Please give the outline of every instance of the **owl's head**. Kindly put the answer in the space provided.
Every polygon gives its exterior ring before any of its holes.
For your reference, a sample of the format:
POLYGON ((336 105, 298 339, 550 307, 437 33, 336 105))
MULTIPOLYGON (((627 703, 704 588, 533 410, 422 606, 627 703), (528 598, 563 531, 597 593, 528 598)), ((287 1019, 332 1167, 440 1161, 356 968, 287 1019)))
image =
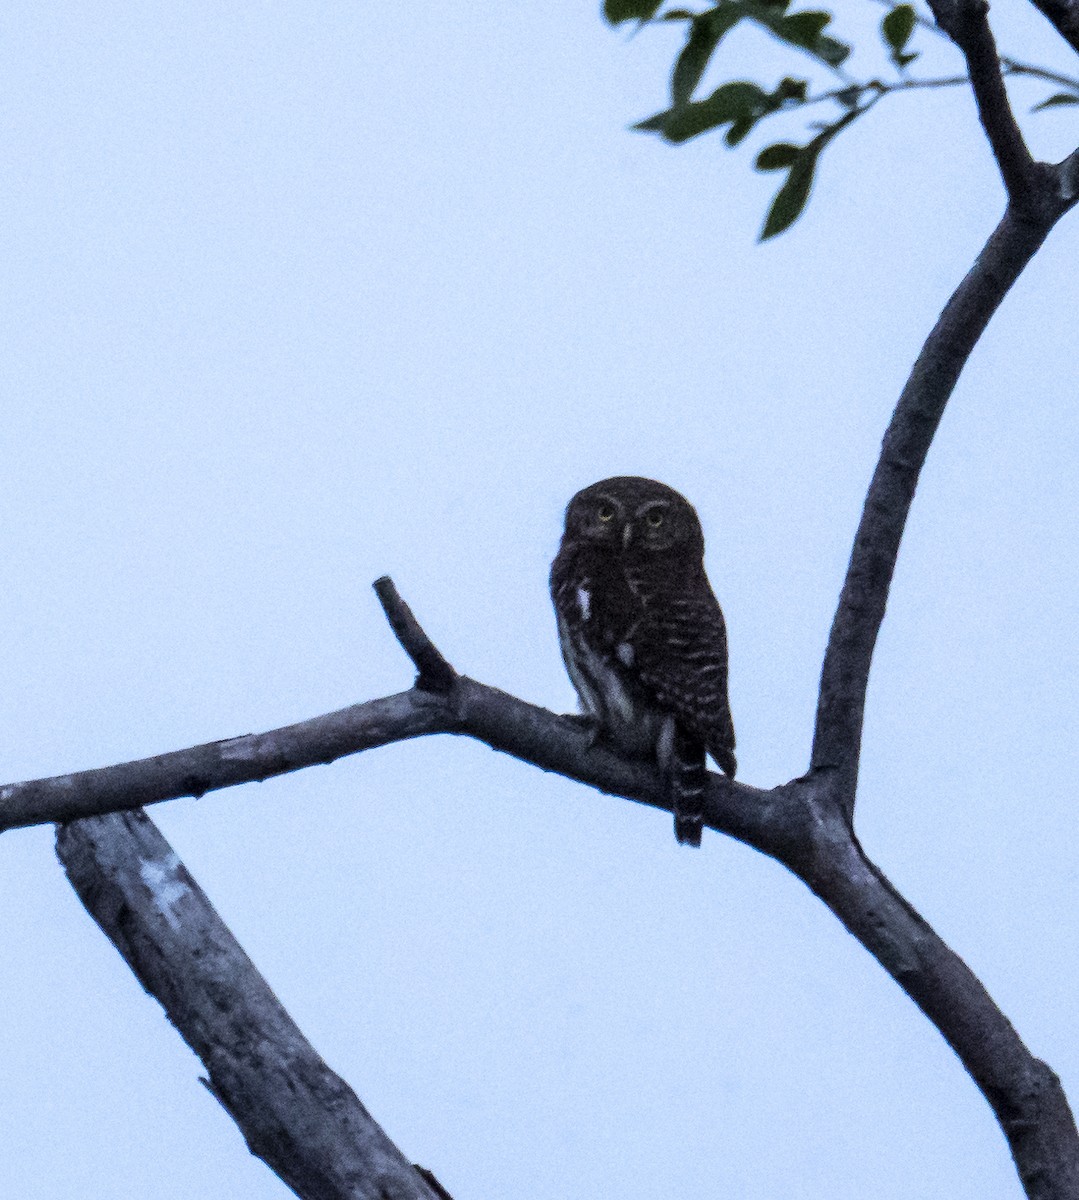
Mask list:
POLYGON ((666 485, 647 478, 626 476, 600 481, 578 492, 571 500, 566 511, 565 538, 584 541, 610 549, 614 553, 636 557, 677 548, 683 554, 693 553, 699 559, 703 554, 703 536, 696 511, 681 494, 666 485))

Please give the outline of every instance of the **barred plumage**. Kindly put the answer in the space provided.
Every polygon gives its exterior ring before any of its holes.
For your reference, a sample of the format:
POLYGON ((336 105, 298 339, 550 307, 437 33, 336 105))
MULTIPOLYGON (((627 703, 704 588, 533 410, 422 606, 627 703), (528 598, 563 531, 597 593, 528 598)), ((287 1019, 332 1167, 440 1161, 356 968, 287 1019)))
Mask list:
POLYGON ((563 656, 584 710, 621 752, 637 757, 654 757, 669 782, 677 841, 700 845, 706 750, 729 777, 735 774, 734 733, 727 692, 727 639, 722 613, 703 570, 703 535, 694 509, 679 493, 656 481, 635 477, 618 477, 597 483, 579 492, 567 507, 565 531, 551 571, 551 587, 563 656))

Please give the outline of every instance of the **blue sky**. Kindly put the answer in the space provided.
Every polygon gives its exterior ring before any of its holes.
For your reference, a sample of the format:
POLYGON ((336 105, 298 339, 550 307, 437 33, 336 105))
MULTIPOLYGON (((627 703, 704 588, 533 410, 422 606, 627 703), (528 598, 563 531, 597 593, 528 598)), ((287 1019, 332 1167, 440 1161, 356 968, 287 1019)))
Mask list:
MULTIPOLYGON (((611 33, 591 6, 134 5, 12 4, 2 17, 2 392, 4 409, 1 778, 37 778, 275 726, 406 687, 412 678, 368 585, 389 572, 450 660, 470 675, 561 711, 573 708, 545 586, 566 500, 581 486, 613 473, 647 473, 683 490, 703 517, 710 574, 727 616, 741 779, 766 787, 805 770, 821 654, 878 442, 916 349, 999 215, 1003 197, 966 95, 890 100, 828 151, 808 213, 793 233, 761 248, 753 242, 775 181, 706 138, 676 151, 626 128, 663 105, 671 37, 611 33)), ((288 778, 158 807, 151 813, 313 1043, 411 1158, 432 1168, 458 1200, 694 1196, 994 1200, 1020 1194, 1001 1135, 951 1051, 873 961, 783 868, 717 835, 695 854, 674 845, 669 819, 447 737, 392 747, 288 778)), ((1074 861, 1079 560, 1075 544, 1079 223, 1073 214, 1016 287, 964 373, 919 487, 871 680, 857 830, 869 853, 982 979, 1028 1043, 1079 1097, 1077 876, 1074 861)), ((79 906, 41 828, 0 837, 0 1061, 5 1190, 41 1199, 287 1196, 198 1082, 199 1066, 79 906)), ((1027 8, 1000 11, 1001 40, 1012 53, 1075 70, 1027 8)), ((1057 109, 1027 122, 1035 152, 1059 159, 1079 141, 1074 116, 1057 109)), ((727 70, 767 81, 791 67, 763 42, 733 40, 727 70)), ((881 11, 866 4, 843 27, 870 29, 881 11)))

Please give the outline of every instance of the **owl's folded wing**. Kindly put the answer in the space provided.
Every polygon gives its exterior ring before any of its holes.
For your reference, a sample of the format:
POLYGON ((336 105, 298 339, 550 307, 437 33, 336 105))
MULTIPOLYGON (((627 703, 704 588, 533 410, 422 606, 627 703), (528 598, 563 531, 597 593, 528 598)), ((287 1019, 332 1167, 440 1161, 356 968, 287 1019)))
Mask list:
POLYGON ((703 600, 667 598, 663 605, 649 608, 630 638, 639 679, 660 706, 672 712, 683 728, 700 739, 723 771, 733 778, 736 768, 734 731, 728 696, 728 658, 726 632, 720 608, 710 596, 703 600))

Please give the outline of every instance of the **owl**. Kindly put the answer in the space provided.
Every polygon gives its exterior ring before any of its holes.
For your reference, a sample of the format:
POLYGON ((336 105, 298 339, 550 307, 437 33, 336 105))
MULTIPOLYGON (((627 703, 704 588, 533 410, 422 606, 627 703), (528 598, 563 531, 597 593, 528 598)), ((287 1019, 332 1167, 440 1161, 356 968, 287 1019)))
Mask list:
POLYGON ((724 619, 703 568, 704 540, 697 514, 682 495, 662 483, 639 477, 614 477, 578 491, 567 506, 563 538, 551 569, 550 584, 563 658, 586 717, 595 724, 597 733, 627 756, 654 759, 667 782, 677 842, 700 846, 706 750, 728 777, 736 773, 735 738, 728 696, 728 652, 724 619))

